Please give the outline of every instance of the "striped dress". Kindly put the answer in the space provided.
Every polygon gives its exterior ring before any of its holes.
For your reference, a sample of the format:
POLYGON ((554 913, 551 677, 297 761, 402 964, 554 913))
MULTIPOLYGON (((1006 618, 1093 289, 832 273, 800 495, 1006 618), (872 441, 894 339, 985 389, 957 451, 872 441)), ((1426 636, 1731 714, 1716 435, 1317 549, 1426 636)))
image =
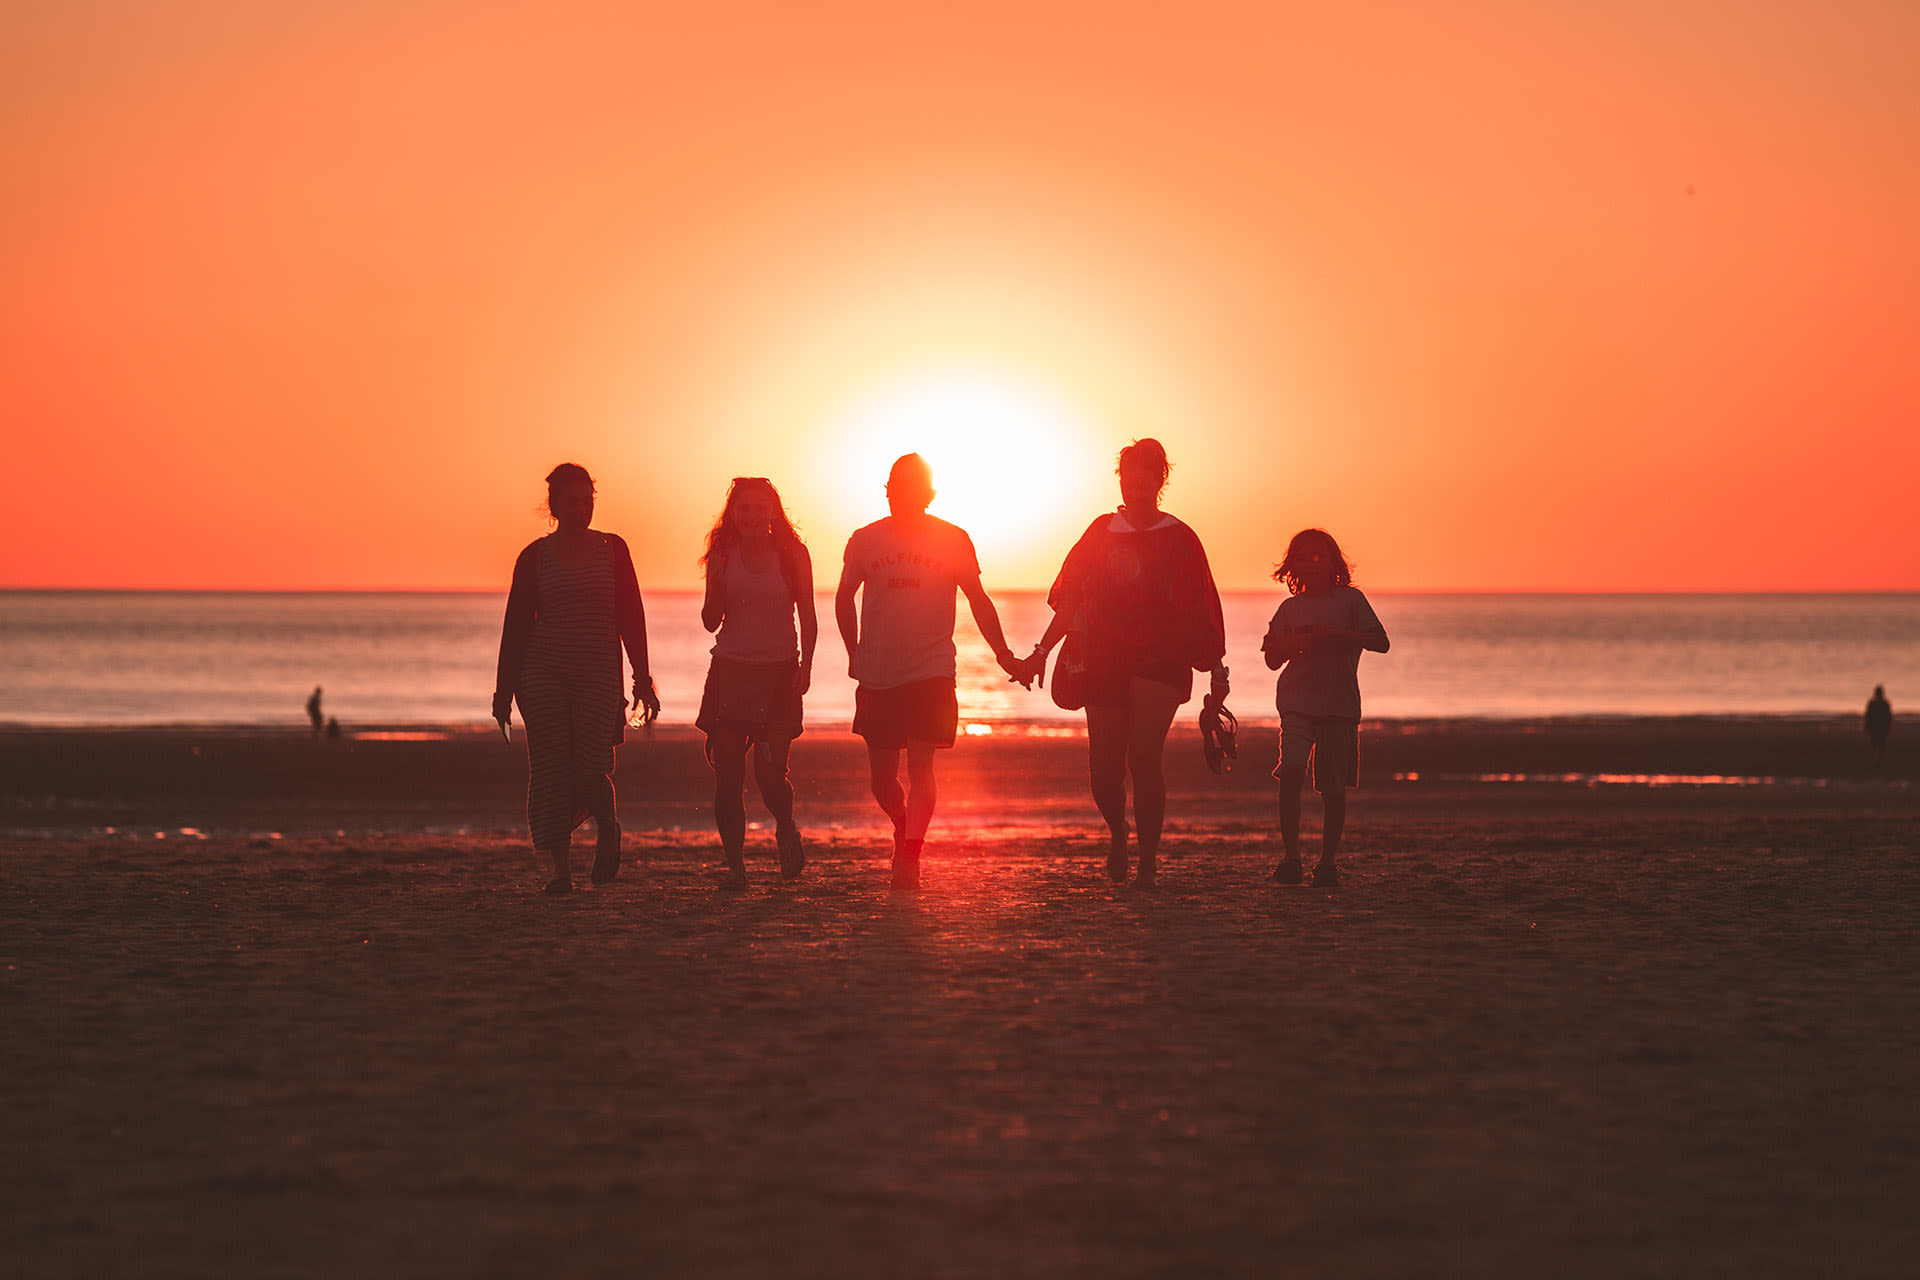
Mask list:
POLYGON ((567 567, 555 559, 550 540, 541 541, 538 583, 538 615, 529 638, 516 696, 526 727, 529 762, 528 820, 534 848, 546 851, 567 848, 574 828, 588 815, 587 797, 596 789, 610 787, 615 745, 621 740, 626 709, 616 614, 616 577, 606 538, 602 535, 587 566, 567 567))

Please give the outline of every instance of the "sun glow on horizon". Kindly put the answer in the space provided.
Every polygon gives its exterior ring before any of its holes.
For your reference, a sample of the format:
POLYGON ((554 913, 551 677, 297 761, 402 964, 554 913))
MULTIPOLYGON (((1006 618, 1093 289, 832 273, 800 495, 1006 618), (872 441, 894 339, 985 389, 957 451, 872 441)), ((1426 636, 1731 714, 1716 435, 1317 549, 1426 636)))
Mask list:
POLYGON ((1073 405, 1022 380, 990 371, 951 369, 916 374, 888 383, 850 405, 834 422, 830 489, 850 515, 884 511, 881 495, 889 468, 900 455, 916 451, 930 463, 937 495, 929 511, 964 528, 972 537, 986 569, 1034 575, 1043 581, 1085 519, 1111 467, 1094 443, 1093 433, 1073 405))

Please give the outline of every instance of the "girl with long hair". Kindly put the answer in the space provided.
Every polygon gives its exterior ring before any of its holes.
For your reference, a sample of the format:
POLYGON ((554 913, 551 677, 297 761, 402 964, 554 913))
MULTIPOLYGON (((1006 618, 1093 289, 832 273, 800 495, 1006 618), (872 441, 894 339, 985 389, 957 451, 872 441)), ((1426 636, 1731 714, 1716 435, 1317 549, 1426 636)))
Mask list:
POLYGON ((801 834, 795 821, 788 763, 791 742, 802 733, 802 699, 808 690, 818 631, 811 560, 772 483, 764 477, 734 478, 701 558, 706 580, 701 623, 717 636, 696 724, 706 735, 706 757, 715 774, 715 819, 726 863, 725 886, 746 886, 744 780, 749 749, 762 801, 776 821, 776 841, 782 875, 797 878, 805 864, 801 834))

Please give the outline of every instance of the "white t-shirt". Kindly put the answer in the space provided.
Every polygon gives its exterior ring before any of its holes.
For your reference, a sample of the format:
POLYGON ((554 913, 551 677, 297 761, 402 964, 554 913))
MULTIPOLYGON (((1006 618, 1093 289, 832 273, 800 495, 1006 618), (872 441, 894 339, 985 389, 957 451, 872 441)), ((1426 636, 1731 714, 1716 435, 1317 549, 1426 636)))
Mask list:
MULTIPOLYGON (((1356 668, 1363 648, 1356 642, 1326 641, 1289 661, 1279 673, 1276 685, 1276 709, 1283 715, 1292 713, 1359 721, 1362 715, 1356 668)), ((1358 588, 1334 586, 1324 595, 1293 594, 1282 602, 1272 620, 1267 634, 1274 638, 1320 626, 1377 634, 1384 641, 1386 633, 1363 593, 1358 588)))
POLYGON ((864 687, 882 689, 956 674, 955 620, 957 588, 979 576, 980 570, 972 541, 961 528, 928 514, 905 517, 890 516, 856 530, 847 543, 843 581, 861 584, 860 639, 852 661, 854 678, 864 687))

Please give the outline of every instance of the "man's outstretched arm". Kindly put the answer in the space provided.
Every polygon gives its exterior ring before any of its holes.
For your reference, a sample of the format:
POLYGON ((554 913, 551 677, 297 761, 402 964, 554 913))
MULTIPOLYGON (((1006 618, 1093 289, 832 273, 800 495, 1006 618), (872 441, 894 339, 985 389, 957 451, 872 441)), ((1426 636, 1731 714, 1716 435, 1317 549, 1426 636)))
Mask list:
POLYGON ((1009 647, 996 609, 977 575, 959 584, 969 603, 972 615, 983 637, 990 646, 999 665, 1009 676, 1025 685, 1033 678, 1027 664, 1014 656, 1009 647))

